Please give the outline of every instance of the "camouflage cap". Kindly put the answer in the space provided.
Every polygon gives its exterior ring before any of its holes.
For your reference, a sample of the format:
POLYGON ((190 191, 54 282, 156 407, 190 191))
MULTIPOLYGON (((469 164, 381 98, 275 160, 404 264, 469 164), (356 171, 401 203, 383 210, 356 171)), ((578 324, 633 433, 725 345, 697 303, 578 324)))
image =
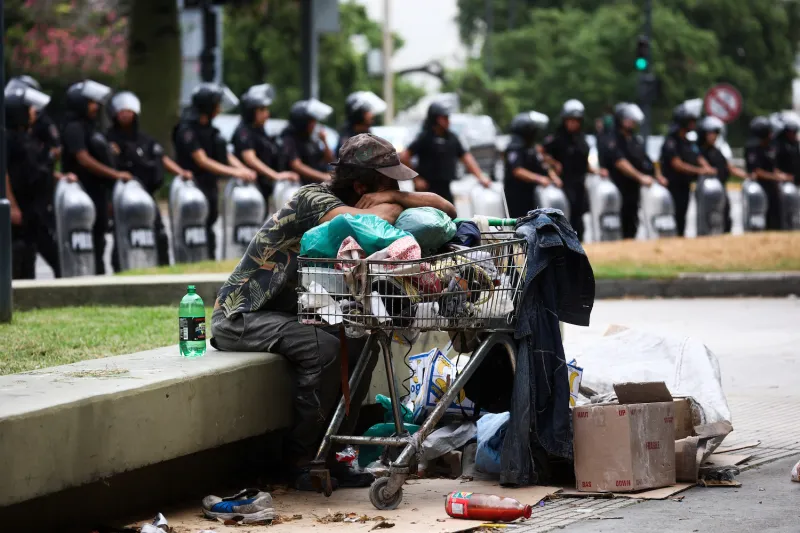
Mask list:
POLYGON ((368 132, 350 137, 342 146, 339 153, 339 160, 332 165, 337 166, 342 166, 373 169, 382 174, 398 181, 410 180, 419 175, 417 172, 401 163, 396 150, 391 143, 384 139, 368 132))

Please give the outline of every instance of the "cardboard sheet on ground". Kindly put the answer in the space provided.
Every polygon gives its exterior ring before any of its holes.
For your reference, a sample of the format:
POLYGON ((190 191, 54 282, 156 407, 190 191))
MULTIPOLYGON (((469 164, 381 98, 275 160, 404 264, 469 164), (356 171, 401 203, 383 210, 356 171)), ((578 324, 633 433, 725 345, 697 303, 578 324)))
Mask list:
MULTIPOLYGON (((335 513, 354 513, 372 518, 380 516, 387 522, 394 524, 393 531, 425 531, 429 533, 446 533, 462 531, 476 527, 483 522, 449 518, 445 511, 445 498, 451 491, 465 491, 494 494, 515 498, 525 504, 534 505, 547 496, 561 491, 559 487, 536 486, 514 489, 501 487, 494 481, 480 481, 464 482, 460 480, 433 479, 429 480, 410 480, 404 486, 403 501, 398 509, 391 511, 379 511, 370 504, 367 489, 340 489, 327 499, 322 494, 275 491, 273 496, 277 514, 283 516, 302 515, 302 519, 295 520, 271 526, 269 530, 278 533, 307 532, 313 525, 319 530, 368 532, 379 522, 372 520, 362 523, 321 523, 316 520, 335 513)), ((226 526, 221 523, 204 519, 198 501, 197 506, 180 511, 164 512, 170 525, 178 533, 196 533, 204 529, 213 529, 217 533, 242 533, 249 530, 257 530, 258 526, 226 526)))
POLYGON ((688 489, 696 485, 694 483, 678 483, 671 486, 634 493, 609 493, 581 492, 574 488, 565 488, 559 494, 559 496, 581 498, 591 497, 604 498, 623 498, 634 499, 657 500, 663 500, 688 489))

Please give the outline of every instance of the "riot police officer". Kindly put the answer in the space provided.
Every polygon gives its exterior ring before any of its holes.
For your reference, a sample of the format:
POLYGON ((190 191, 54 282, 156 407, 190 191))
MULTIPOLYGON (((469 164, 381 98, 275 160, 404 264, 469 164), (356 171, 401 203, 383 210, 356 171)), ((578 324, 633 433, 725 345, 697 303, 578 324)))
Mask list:
POLYGON ((206 229, 209 257, 216 258, 216 238, 212 227, 219 215, 219 204, 218 179, 232 176, 248 181, 255 181, 256 173, 242 164, 234 154, 228 152, 226 143, 219 131, 212 123, 213 118, 221 112, 224 103, 227 109, 238 104, 238 100, 227 88, 214 83, 202 83, 195 88, 192 94, 190 106, 183 111, 180 121, 173 130, 173 139, 178 166, 191 172, 198 187, 206 197, 209 207, 206 229))
POLYGON ((450 106, 443 102, 433 102, 428 109, 422 130, 401 155, 401 161, 408 166, 412 156, 416 155, 418 159, 417 171, 421 175, 415 179, 415 188, 419 191, 430 191, 452 202, 453 198, 449 185, 457 179, 457 161, 461 161, 468 172, 474 175, 482 186, 487 187, 491 186, 491 181, 482 171, 474 158, 456 134, 450 130, 450 106))
POLYGON ((92 80, 85 80, 68 87, 66 99, 67 115, 62 131, 63 151, 62 160, 64 171, 75 173, 95 206, 96 216, 93 231, 93 242, 95 258, 95 273, 99 275, 105 273, 104 259, 105 235, 109 228, 109 213, 110 191, 115 180, 127 181, 133 177, 130 172, 116 169, 113 153, 107 139, 99 129, 96 122, 99 115, 99 109, 111 92, 110 88, 92 80))
POLYGON ((282 166, 281 149, 276 139, 267 135, 265 125, 269 117, 269 106, 272 102, 274 97, 274 89, 268 84, 261 84, 250 87, 246 93, 240 98, 240 108, 241 120, 233 134, 232 142, 235 156, 258 174, 257 184, 267 202, 274 188, 274 182, 283 180, 298 181, 299 177, 294 171, 281 171, 282 166))
POLYGON ((524 216, 536 206, 535 190, 538 185, 545 186, 552 183, 561 184, 560 180, 548 166, 537 144, 537 139, 545 129, 549 121, 547 116, 534 110, 516 115, 510 125, 511 140, 505 154, 505 171, 504 192, 510 216, 515 218, 524 216))
MULTIPOLYGON (((583 104, 579 100, 571 99, 564 103, 561 113, 561 121, 555 133, 547 137, 543 144, 545 152, 553 161, 556 173, 563 179, 563 187, 570 205, 570 223, 582 242, 584 232, 583 215, 588 209, 588 202, 585 184, 586 172, 595 172, 589 165, 589 146, 582 131, 585 110, 583 104)), ((607 175, 606 170, 597 170, 602 175, 607 175)))
POLYGON ((336 158, 338 158, 340 147, 352 136, 357 134, 370 132, 372 126, 374 122, 375 117, 384 113, 387 107, 386 102, 374 93, 369 91, 360 91, 352 93, 348 96, 345 102, 346 125, 339 131, 339 138, 335 153, 336 158))
POLYGON ((668 189, 672 196, 675 207, 675 216, 678 236, 685 236, 686 218, 691 192, 691 183, 702 175, 712 175, 716 173, 701 154, 698 146, 690 137, 695 136, 696 123, 699 117, 699 111, 690 107, 686 102, 679 105, 673 110, 672 123, 670 132, 666 137, 662 146, 660 161, 662 172, 668 181, 668 189))
POLYGON ((800 117, 787 113, 782 118, 781 128, 775 140, 776 148, 776 165, 779 170, 789 175, 796 185, 800 185, 800 142, 798 139, 798 129, 800 129, 800 117))
POLYGON ((782 226, 782 199, 780 183, 784 181, 790 181, 791 177, 780 170, 776 168, 776 149, 772 142, 772 126, 768 117, 760 116, 753 119, 750 124, 750 138, 745 145, 745 156, 747 171, 754 176, 765 192, 768 201, 766 228, 770 230, 780 230, 782 226))
MULTIPOLYGON (((56 278, 60 277, 60 270, 58 252, 56 241, 56 233, 53 201, 55 189, 54 178, 55 174, 55 164, 61 153, 61 144, 60 135, 57 127, 45 108, 37 109, 36 119, 31 127, 32 140, 37 144, 37 152, 36 161, 42 172, 42 180, 41 185, 37 190, 37 207, 39 214, 37 218, 38 226, 35 237, 37 250, 52 269, 56 278)), ((26 75, 21 75, 12 78, 6 86, 7 91, 29 88, 41 92, 41 86, 33 77, 26 75)))
POLYGON ((334 155, 327 143, 325 130, 321 128, 316 132, 318 123, 327 119, 333 111, 331 107, 315 99, 297 101, 290 109, 289 124, 281 134, 283 145, 283 153, 289 169, 299 174, 301 183, 306 184, 329 181, 328 165, 334 161, 334 155))
MULTIPOLYGON (((28 86, 18 85, 5 89, 5 116, 7 163, 6 185, 12 209, 12 277, 16 279, 33 279, 35 275, 35 262, 43 220, 42 201, 42 190, 52 178, 49 168, 39 162, 40 146, 38 141, 31 132, 31 127, 35 120, 37 109, 43 109, 50 100, 49 96, 28 86)), ((57 177, 75 180, 74 174, 63 175, 57 172, 57 177)), ((54 242, 47 243, 57 253, 54 242)))
MULTIPOLYGON (((109 113, 112 123, 106 135, 116 156, 117 168, 130 172, 139 181, 145 190, 153 196, 164 183, 164 169, 183 179, 192 179, 192 173, 182 168, 165 154, 163 147, 151 137, 142 131, 139 126, 139 116, 141 112, 141 103, 133 92, 123 91, 114 95, 109 104, 109 113)), ((156 247, 159 265, 169 265, 168 249, 169 245, 167 233, 159 210, 157 208, 155 223, 156 247)), ((115 270, 118 270, 117 257, 114 253, 115 270)))
POLYGON ((636 104, 624 102, 615 106, 614 121, 614 134, 609 136, 602 151, 603 157, 602 166, 608 169, 611 180, 619 189, 622 199, 621 218, 623 238, 635 238, 638 229, 639 219, 640 186, 650 186, 655 180, 666 186, 666 181, 647 155, 643 139, 635 133, 644 118, 644 114, 636 104))
MULTIPOLYGON (((745 180, 748 177, 745 171, 733 165, 716 146, 717 139, 724 129, 724 123, 719 119, 712 116, 707 116, 700 121, 697 130, 698 142, 701 154, 709 164, 715 169, 717 177, 724 186, 726 185, 730 174, 745 180)), ((725 198, 724 219, 724 232, 730 232, 732 227, 732 222, 730 214, 730 201, 726 193, 725 198)))

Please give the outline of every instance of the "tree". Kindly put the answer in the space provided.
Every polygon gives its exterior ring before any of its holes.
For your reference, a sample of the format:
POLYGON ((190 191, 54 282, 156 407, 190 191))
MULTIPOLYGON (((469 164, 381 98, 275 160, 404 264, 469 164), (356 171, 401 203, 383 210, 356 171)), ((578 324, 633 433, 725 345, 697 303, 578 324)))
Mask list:
POLYGON ((177 120, 181 83, 181 33, 178 21, 177 3, 173 0, 137 0, 131 3, 131 10, 129 18, 128 65, 125 77, 126 88, 136 93, 141 100, 143 112, 140 118, 142 127, 161 142, 163 146, 172 148, 171 130, 177 120))
MULTIPOLYGON (((299 2, 259 0, 248 5, 230 7, 226 10, 224 47, 225 81, 238 95, 254 84, 268 82, 277 88, 277 97, 272 107, 273 116, 286 117, 292 103, 302 97, 300 63, 301 47, 299 2)), ((381 81, 367 76, 365 57, 357 52, 351 41, 354 35, 363 35, 374 49, 381 46, 381 29, 379 24, 369 19, 364 6, 349 2, 340 5, 340 32, 321 36, 319 47, 320 53, 319 72, 320 98, 334 108, 334 116, 328 122, 335 125, 343 120, 344 100, 349 93, 358 90, 368 89, 380 94, 381 81)), ((398 78, 395 87, 397 105, 399 109, 414 102, 423 94, 422 90, 398 78)), ((402 47, 402 41, 395 37, 395 49, 402 47)))

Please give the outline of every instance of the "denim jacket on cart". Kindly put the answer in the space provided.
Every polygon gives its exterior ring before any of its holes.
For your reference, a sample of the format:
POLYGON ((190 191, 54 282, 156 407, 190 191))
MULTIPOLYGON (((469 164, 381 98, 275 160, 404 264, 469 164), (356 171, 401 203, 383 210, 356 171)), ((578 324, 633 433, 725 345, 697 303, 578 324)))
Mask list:
POLYGON ((517 221, 516 236, 527 240, 527 269, 518 309, 515 337, 518 343, 517 361, 511 404, 511 417, 501 453, 501 485, 517 485, 544 484, 547 480, 547 454, 572 460, 573 441, 568 374, 558 321, 588 326, 595 295, 595 282, 592 269, 576 234, 561 211, 553 209, 536 209, 517 221))

